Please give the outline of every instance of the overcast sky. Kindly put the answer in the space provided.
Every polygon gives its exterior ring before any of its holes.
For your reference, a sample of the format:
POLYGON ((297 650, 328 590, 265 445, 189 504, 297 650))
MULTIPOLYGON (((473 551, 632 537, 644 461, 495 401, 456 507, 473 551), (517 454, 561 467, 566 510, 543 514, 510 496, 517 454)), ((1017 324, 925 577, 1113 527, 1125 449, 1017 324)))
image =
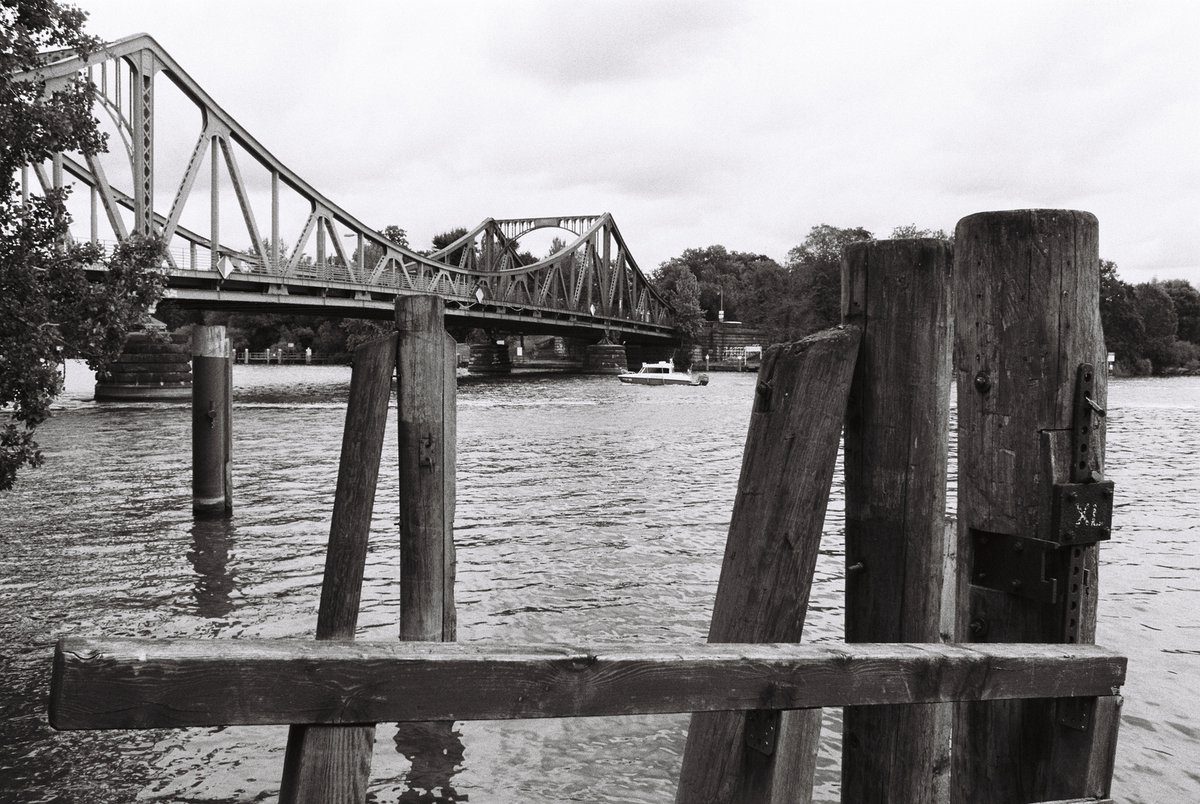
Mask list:
POLYGON ((522 2, 461 3, 84 0, 92 32, 107 38, 148 32, 242 125, 286 164, 348 211, 378 228, 393 222, 407 228, 413 247, 425 247, 434 233, 486 218, 613 213, 640 265, 648 271, 688 248, 717 244, 782 260, 816 223, 865 227, 881 238, 903 223, 950 230, 961 216, 983 210, 1034 207, 1078 208, 1095 212, 1101 223, 1101 256, 1115 260, 1126 281, 1184 277, 1200 287, 1200 3, 1009 2, 973 3, 522 2))

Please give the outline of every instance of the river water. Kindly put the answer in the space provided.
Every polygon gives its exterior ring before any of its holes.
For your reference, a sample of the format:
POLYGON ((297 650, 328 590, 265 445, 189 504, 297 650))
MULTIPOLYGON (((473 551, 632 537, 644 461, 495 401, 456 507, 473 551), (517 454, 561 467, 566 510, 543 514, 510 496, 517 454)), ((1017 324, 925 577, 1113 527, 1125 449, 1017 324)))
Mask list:
MULTIPOLYGON (((350 371, 341 367, 238 366, 235 370, 234 440, 236 517, 229 523, 193 523, 190 511, 190 416, 187 404, 93 404, 87 371, 72 366, 61 408, 40 433, 47 462, 0 499, 0 800, 17 802, 256 802, 276 799, 286 728, 56 733, 46 723, 45 705, 53 644, 60 634, 213 638, 304 637, 313 634, 350 371)), ((526 378, 463 383, 458 407, 457 610, 461 641, 572 642, 644 639, 687 644, 705 639, 756 380, 751 375, 715 374, 705 388, 645 388, 620 385, 611 377, 526 378)), ((1200 474, 1200 378, 1111 382, 1108 467, 1118 489, 1114 540, 1102 547, 1099 642, 1129 654, 1130 664, 1115 784, 1119 801, 1154 803, 1200 801, 1200 474)), ((687 716, 458 723, 450 733, 413 734, 379 726, 372 769, 373 802, 664 802, 672 800, 687 716)), ((359 639, 394 640, 398 615, 395 417, 389 424, 364 589, 359 639)), ((806 640, 840 639, 843 568, 839 468, 809 613, 806 640)), ((818 801, 837 801, 838 712, 827 711, 818 778, 818 801)))

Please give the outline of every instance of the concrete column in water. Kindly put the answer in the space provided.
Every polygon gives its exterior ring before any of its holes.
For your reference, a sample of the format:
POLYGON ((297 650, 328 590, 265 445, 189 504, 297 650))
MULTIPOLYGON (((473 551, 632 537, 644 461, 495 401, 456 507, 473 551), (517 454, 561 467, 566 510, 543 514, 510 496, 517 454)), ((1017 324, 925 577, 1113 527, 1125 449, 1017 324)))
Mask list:
POLYGON ((232 515, 231 428, 232 361, 225 326, 197 326, 192 332, 192 424, 193 514, 199 517, 219 517, 232 515))

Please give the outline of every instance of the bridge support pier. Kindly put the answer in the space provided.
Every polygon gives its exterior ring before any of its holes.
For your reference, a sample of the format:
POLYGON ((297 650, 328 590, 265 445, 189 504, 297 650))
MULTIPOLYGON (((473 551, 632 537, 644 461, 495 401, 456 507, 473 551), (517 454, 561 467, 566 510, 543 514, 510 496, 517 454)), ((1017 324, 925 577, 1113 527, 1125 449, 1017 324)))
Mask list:
POLYGON ((625 346, 621 344, 616 344, 604 339, 599 343, 586 346, 584 352, 583 373, 590 374, 620 374, 627 371, 627 359, 625 346))
POLYGON ((470 359, 468 369, 470 373, 479 374, 511 374, 512 364, 507 344, 490 341, 482 344, 470 344, 470 359))
POLYGON ((232 359, 224 326, 196 326, 192 334, 193 383, 192 388, 192 430, 193 512, 196 517, 227 517, 232 515, 231 424, 232 359))
POLYGON ((189 357, 188 335, 139 331, 129 335, 122 353, 103 373, 96 375, 95 400, 102 401, 186 400, 191 397, 192 376, 188 361, 189 357))

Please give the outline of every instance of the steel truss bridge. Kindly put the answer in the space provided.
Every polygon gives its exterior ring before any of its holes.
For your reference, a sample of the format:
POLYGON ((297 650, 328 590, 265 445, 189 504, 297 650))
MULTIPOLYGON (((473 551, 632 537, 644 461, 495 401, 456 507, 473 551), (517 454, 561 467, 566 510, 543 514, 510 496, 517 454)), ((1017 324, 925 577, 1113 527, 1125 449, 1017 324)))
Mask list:
POLYGON ((44 81, 48 93, 83 75, 96 85, 95 113, 109 116, 121 143, 110 143, 110 158, 127 159, 132 187, 109 180, 99 155, 59 154, 45 164, 30 165, 21 173, 24 193, 35 179, 44 190, 61 186, 67 173, 88 188, 90 209, 90 237, 93 242, 127 237, 130 231, 161 236, 168 247, 168 297, 183 307, 301 313, 354 317, 390 317, 398 294, 434 293, 446 299, 447 324, 517 332, 569 334, 595 338, 606 332, 630 342, 665 343, 677 339, 668 321, 670 309, 639 268, 610 214, 483 221, 456 241, 427 256, 399 246, 329 199, 281 162, 217 104, 149 35, 140 34, 113 42, 85 59, 68 50, 43 53, 43 66, 26 78, 44 81), (181 125, 175 116, 156 118, 155 85, 161 79, 169 80, 198 111, 199 129, 181 178, 164 192, 163 176, 155 173, 155 127, 181 125), (522 264, 517 243, 527 232, 556 227, 574 235, 563 250, 531 264, 522 264), (183 211, 200 176, 208 161, 208 225, 183 226, 183 211), (295 242, 282 242, 280 190, 299 196, 308 215, 302 220, 282 221, 301 231, 295 242), (241 160, 252 160, 269 175, 270 195, 245 181, 241 160), (236 203, 243 226, 221 228, 221 207, 236 203))

